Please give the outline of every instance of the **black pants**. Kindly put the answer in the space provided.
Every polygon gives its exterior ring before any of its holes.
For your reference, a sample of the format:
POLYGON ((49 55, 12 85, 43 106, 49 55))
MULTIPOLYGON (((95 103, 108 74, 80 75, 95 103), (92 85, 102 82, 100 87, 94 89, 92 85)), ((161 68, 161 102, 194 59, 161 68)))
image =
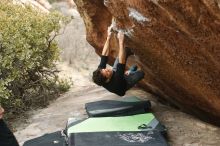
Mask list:
POLYGON ((125 77, 125 79, 127 83, 127 90, 128 90, 134 86, 136 84, 142 79, 144 78, 144 72, 140 70, 136 71, 133 71, 135 72, 128 74, 130 75, 124 75, 125 77))
POLYGON ((0 146, 19 146, 19 145, 14 135, 13 134, 2 119, 0 119, 0 146))
MULTIPOLYGON (((124 75, 125 79, 127 83, 127 87, 126 89, 128 90, 134 86, 136 84, 142 79, 143 79, 145 74, 144 73, 142 70, 137 70, 137 67, 134 71, 133 68, 134 70, 133 66, 128 70, 130 70, 130 74, 128 75, 124 75)), ((119 58, 117 57, 114 63, 113 67, 113 71, 116 71, 117 69, 117 65, 119 62, 119 58)))

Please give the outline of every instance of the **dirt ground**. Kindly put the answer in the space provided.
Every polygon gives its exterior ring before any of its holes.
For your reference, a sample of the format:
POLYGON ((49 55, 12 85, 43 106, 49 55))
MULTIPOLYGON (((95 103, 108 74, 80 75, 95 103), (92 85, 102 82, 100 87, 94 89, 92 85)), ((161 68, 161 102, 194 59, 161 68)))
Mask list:
MULTIPOLYGON (((105 99, 123 98, 108 92, 103 88, 97 86, 91 82, 91 73, 96 67, 99 62, 99 57, 94 53, 94 49, 86 42, 84 25, 76 10, 69 10, 65 3, 58 3, 53 5, 53 6, 67 14, 71 14, 75 17, 70 24, 66 27, 63 35, 58 37, 59 44, 63 51, 61 55, 62 61, 58 63, 58 67, 61 71, 60 76, 62 77, 69 78, 73 81, 73 85, 69 92, 63 95, 55 101, 54 101, 46 108, 35 111, 29 111, 29 118, 24 121, 16 121, 16 130, 15 135, 21 145, 26 141, 33 138, 38 137, 46 133, 50 133, 64 128, 68 118, 71 117, 79 119, 87 116, 84 109, 84 103, 105 99)), ((148 99, 152 101, 152 111, 160 122, 168 128, 168 141, 171 146, 220 146, 220 128, 201 121, 194 117, 162 104, 158 102, 154 96, 138 88, 130 89, 125 96, 136 96, 144 99, 148 99)))

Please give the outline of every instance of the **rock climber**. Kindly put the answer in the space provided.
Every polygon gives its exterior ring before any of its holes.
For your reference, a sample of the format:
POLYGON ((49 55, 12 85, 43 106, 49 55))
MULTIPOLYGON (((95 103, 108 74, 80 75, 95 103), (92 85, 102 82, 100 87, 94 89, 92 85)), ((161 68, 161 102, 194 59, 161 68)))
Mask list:
POLYGON ((142 79, 144 78, 144 72, 141 70, 137 70, 137 66, 136 65, 132 66, 129 70, 125 72, 126 61, 129 55, 132 55, 131 49, 127 47, 125 47, 124 41, 125 37, 124 33, 121 31, 118 32, 117 36, 119 44, 119 51, 118 56, 116 59, 112 68, 106 68, 106 65, 108 61, 108 56, 110 53, 110 48, 109 46, 110 40, 112 36, 112 27, 108 27, 108 34, 106 42, 105 42, 101 57, 101 59, 100 63, 98 67, 93 73, 93 80, 97 85, 102 86, 109 91, 116 94, 120 96, 124 96, 127 90, 128 90, 132 87, 138 82, 142 79))

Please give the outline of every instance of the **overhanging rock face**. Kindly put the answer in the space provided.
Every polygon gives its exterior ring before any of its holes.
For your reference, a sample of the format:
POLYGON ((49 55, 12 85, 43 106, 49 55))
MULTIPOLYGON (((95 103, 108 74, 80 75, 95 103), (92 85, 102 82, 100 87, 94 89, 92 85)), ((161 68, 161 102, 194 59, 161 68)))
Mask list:
MULTIPOLYGON (((106 31, 108 26, 114 23, 115 29, 124 31, 126 35, 126 45, 132 48, 136 55, 128 61, 131 63, 137 62, 146 73, 145 79, 141 83, 145 89, 154 93, 174 104, 181 109, 216 124, 220 125, 220 0, 103 0, 74 0, 85 23, 87 32, 87 41, 95 48, 97 53, 100 54, 106 38, 106 31), (112 16, 117 20, 112 23, 112 16)), ((117 41, 113 39, 112 43, 114 47, 117 41)), ((116 53, 113 49, 112 56, 114 58, 116 53)))

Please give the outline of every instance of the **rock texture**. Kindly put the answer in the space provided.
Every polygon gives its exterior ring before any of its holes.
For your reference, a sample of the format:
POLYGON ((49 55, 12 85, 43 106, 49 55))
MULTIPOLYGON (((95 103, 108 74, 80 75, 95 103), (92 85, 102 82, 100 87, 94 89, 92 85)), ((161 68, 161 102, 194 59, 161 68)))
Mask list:
MULTIPOLYGON (((220 0, 131 0, 74 0, 81 15, 84 20, 87 32, 87 40, 96 50, 96 52, 100 55, 106 36, 107 27, 112 24, 116 30, 123 30, 126 35, 126 45, 132 48, 137 56, 130 58, 129 63, 138 63, 146 74, 145 78, 141 84, 146 90, 151 92, 177 106, 182 110, 195 115, 203 119, 211 122, 220 125, 220 35, 220 0), (115 17, 115 22, 112 22, 112 17, 115 17)), ((112 57, 109 64, 112 64, 112 59, 116 57, 116 39, 112 39, 112 57)))

